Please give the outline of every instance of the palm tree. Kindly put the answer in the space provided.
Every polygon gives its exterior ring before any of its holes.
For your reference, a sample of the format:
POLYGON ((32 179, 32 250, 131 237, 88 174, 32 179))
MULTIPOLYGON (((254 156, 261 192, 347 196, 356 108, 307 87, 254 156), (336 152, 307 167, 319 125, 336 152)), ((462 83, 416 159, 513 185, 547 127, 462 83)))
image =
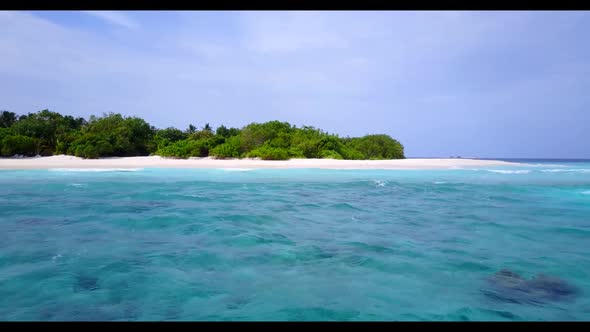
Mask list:
POLYGON ((11 126, 16 122, 17 118, 16 114, 12 112, 6 111, 2 111, 0 114, 0 127, 4 127, 7 128, 11 126))
POLYGON ((195 133, 197 128, 194 125, 190 124, 187 130, 187 132, 189 135, 195 133))

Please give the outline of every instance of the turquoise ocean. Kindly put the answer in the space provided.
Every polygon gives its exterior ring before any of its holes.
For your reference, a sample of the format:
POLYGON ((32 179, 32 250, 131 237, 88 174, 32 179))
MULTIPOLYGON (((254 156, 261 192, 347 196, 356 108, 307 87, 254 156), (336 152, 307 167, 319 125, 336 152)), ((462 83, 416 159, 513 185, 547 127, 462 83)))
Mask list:
POLYGON ((527 166, 437 170, 191 169, 76 170, 71 169, 0 171, 0 320, 85 320, 190 320, 321 321, 332 320, 375 321, 468 320, 485 321, 590 320, 590 161, 546 160, 526 160, 527 166), (569 300, 532 303, 503 301, 485 296, 486 279, 505 268, 528 278, 541 273, 561 278, 579 289, 577 296, 569 300))

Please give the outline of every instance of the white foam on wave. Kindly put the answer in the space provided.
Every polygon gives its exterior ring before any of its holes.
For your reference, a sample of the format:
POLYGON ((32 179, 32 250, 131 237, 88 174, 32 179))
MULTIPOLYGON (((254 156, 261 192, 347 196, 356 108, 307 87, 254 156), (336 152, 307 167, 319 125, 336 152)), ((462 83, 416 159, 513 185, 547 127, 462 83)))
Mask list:
POLYGON ((567 167, 566 165, 562 165, 556 164, 555 165, 551 164, 526 164, 526 166, 535 167, 567 167))
POLYGON ((84 187, 88 186, 88 184, 80 183, 70 183, 72 184, 68 184, 68 186, 77 187, 84 187))
POLYGON ((590 190, 586 190, 588 191, 583 191, 582 194, 589 195, 590 195, 590 190))
POLYGON ((579 172, 586 173, 590 172, 590 169, 548 169, 544 170, 541 170, 541 172, 547 172, 551 173, 558 172, 579 172))
POLYGON ((436 184, 445 184, 448 182, 444 181, 436 181, 432 183, 436 184))
POLYGON ((48 170, 50 171, 63 172, 135 172, 145 170, 142 168, 53 168, 48 170))
POLYGON ((386 182, 381 180, 375 180, 374 183, 375 183, 377 187, 384 187, 386 184, 386 182))
POLYGON ((507 174, 525 174, 530 173, 530 170, 485 170, 487 171, 496 173, 507 174))

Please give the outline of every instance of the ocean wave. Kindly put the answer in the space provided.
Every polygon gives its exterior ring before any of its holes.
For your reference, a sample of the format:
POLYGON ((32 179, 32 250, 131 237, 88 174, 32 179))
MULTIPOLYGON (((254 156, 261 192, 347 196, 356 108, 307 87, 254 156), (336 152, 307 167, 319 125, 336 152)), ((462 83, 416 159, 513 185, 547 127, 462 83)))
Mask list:
POLYGON ((203 198, 204 196, 196 194, 186 194, 181 196, 190 197, 199 198, 203 198))
POLYGON ((530 170, 487 170, 485 171, 491 172, 505 174, 525 174, 530 173, 530 170))
POLYGON ((541 172, 547 172, 551 173, 558 172, 579 172, 586 173, 590 172, 590 169, 548 169, 544 170, 541 170, 541 172))
POLYGON ((583 191, 582 194, 589 195, 590 195, 590 190, 586 190, 588 191, 583 191))
POLYGON ((70 183, 72 184, 67 184, 67 186, 76 187, 87 187, 88 185, 89 184, 81 183, 70 183))
POLYGON ((374 182, 376 185, 376 187, 383 187, 385 186, 387 182, 380 180, 374 180, 374 182))
POLYGON ((222 168, 219 170, 226 171, 243 172, 249 171, 253 171, 256 169, 248 168, 222 168))
POLYGON ((526 164, 526 166, 535 167, 567 167, 566 165, 552 164, 526 164))
POLYGON ((332 204, 328 207, 341 210, 345 210, 349 209, 350 210, 363 211, 363 210, 351 204, 344 202, 342 203, 338 203, 332 204))
POLYGON ((48 170, 50 171, 63 172, 133 172, 142 171, 145 169, 141 168, 53 168, 48 170))
POLYGON ((437 181, 433 182, 433 184, 445 184, 448 182, 444 181, 437 181))

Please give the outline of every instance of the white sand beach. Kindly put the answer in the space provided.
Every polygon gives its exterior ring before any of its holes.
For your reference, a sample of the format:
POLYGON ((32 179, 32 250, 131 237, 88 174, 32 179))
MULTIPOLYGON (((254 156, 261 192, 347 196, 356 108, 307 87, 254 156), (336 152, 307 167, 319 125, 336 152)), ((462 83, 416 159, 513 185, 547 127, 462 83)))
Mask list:
POLYGON ((303 168, 342 169, 443 169, 498 166, 518 166, 523 164, 491 160, 463 159, 412 159, 390 160, 345 160, 323 159, 294 159, 283 161, 269 161, 253 159, 234 159, 218 160, 211 158, 172 159, 156 156, 89 159, 84 159, 72 156, 59 155, 58 156, 27 158, 0 158, 0 169, 44 169, 67 168, 95 168, 99 169, 112 168, 126 169, 131 168, 270 168, 274 169, 303 168))

